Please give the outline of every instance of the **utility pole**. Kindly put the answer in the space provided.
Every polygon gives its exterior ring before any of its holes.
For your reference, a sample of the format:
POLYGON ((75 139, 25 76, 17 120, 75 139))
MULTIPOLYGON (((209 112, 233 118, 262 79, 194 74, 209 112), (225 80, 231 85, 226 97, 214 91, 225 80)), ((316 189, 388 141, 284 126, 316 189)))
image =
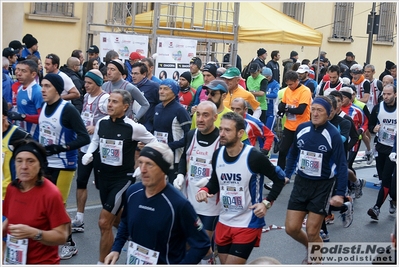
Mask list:
POLYGON ((373 2, 372 7, 370 14, 371 19, 369 21, 370 24, 369 27, 367 27, 369 30, 368 35, 369 33, 368 41, 367 54, 366 59, 366 63, 369 64, 370 64, 371 58, 372 47, 373 41, 375 18, 376 13, 375 10, 376 4, 377 3, 373 2))

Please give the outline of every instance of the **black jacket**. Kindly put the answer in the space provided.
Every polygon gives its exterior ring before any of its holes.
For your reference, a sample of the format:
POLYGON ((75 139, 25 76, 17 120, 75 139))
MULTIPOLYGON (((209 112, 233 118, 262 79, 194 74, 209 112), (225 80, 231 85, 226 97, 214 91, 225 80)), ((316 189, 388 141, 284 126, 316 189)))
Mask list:
POLYGON ((79 74, 70 69, 65 65, 60 68, 60 71, 64 72, 67 76, 71 78, 75 86, 79 92, 80 93, 80 97, 77 99, 72 100, 71 103, 76 107, 80 114, 82 112, 83 106, 83 102, 84 96, 86 93, 86 91, 84 87, 84 81, 80 78, 79 74))

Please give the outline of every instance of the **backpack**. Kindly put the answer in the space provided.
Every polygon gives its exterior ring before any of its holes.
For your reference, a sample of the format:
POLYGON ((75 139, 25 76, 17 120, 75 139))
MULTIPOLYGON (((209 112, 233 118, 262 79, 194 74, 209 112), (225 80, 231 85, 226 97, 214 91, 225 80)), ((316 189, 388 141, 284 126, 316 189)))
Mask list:
POLYGON ((249 70, 250 66, 251 63, 255 61, 254 60, 253 58, 246 66, 242 71, 241 73, 241 77, 245 80, 247 80, 247 79, 251 74, 249 70))

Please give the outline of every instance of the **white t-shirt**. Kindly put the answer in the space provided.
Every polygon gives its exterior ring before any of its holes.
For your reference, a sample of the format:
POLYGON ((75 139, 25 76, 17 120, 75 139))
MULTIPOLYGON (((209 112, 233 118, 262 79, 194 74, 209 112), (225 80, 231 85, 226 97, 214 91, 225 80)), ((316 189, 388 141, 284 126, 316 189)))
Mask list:
POLYGON ((75 87, 74 83, 73 83, 72 79, 63 72, 59 71, 58 74, 63 79, 64 83, 64 89, 61 95, 62 96, 68 94, 68 93, 71 89, 75 87))

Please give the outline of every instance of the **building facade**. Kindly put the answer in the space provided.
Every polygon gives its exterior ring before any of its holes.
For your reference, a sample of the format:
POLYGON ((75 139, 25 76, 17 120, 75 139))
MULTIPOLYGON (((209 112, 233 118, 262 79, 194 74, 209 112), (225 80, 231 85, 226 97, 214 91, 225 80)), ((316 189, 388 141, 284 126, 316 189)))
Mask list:
MULTIPOLYGON (((74 49, 80 49, 85 52, 90 44, 99 44, 99 32, 122 32, 129 33, 130 25, 134 25, 134 14, 144 13, 154 9, 155 3, 99 2, 86 3, 82 2, 42 3, 2 2, 3 49, 12 40, 21 40, 25 34, 30 33, 39 41, 39 50, 43 58, 50 53, 57 53, 61 59, 63 65, 74 49)), ((323 38, 321 47, 286 44, 260 42, 248 43, 243 43, 232 41, 237 47, 237 52, 240 56, 244 66, 256 55, 256 51, 261 47, 267 49, 270 60, 271 51, 280 50, 281 60, 289 57, 290 52, 294 50, 298 52, 300 60, 307 59, 312 60, 317 57, 320 50, 328 52, 326 56, 333 65, 345 58, 346 52, 350 51, 354 53, 359 64, 365 64, 367 57, 367 48, 369 44, 367 29, 368 17, 373 7, 373 2, 295 2, 291 3, 277 2, 266 2, 269 6, 322 33, 323 38)), ((377 75, 384 70, 386 59, 397 63, 397 2, 375 2, 375 14, 379 16, 379 32, 373 36, 370 63, 375 65, 377 75)), ((216 48, 217 52, 212 55, 220 62, 227 51, 228 43, 224 43, 216 48)), ((222 5, 212 4, 215 11, 219 8, 224 13, 222 5)), ((209 44, 203 48, 197 48, 198 52, 209 50, 209 44)), ((174 6, 168 6, 168 12, 172 14, 174 6)), ((252 18, 240 18, 240 20, 252 18)))

